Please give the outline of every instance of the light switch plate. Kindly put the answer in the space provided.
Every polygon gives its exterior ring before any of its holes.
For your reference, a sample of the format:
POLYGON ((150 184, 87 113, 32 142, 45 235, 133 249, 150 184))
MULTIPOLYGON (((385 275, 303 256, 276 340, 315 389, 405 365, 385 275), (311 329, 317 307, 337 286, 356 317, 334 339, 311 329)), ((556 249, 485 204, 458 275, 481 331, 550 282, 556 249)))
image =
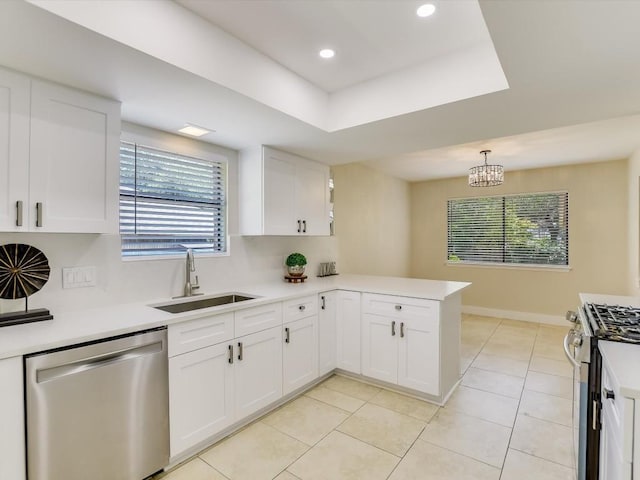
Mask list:
POLYGON ((68 267, 62 268, 62 281, 64 289, 85 287, 96 286, 96 266, 83 266, 81 267, 68 267))

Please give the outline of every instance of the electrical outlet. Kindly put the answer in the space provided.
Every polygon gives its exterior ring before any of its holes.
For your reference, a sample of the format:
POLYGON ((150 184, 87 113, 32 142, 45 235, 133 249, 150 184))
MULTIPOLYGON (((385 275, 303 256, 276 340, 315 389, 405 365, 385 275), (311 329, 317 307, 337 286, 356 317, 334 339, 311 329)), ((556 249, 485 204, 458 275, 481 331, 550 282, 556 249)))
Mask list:
POLYGON ((82 267, 68 267, 62 268, 62 283, 64 289, 85 287, 96 286, 96 266, 84 266, 82 267))

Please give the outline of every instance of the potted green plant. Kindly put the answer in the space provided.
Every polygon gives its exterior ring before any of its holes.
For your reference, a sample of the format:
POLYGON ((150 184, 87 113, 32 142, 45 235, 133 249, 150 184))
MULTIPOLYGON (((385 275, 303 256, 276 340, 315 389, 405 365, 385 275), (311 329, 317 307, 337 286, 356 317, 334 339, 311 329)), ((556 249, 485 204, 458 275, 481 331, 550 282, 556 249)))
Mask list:
POLYGON ((289 255, 286 260, 285 263, 288 269, 288 272, 290 276, 298 277, 304 274, 305 265, 307 264, 307 260, 305 256, 300 253, 296 252, 289 255))

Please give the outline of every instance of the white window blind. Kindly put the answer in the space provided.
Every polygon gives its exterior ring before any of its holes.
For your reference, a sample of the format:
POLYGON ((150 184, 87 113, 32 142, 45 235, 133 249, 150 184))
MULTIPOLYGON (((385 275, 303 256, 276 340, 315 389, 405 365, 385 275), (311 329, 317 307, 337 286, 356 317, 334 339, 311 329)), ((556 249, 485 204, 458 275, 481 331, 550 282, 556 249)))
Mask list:
POLYGON ((448 260, 455 262, 474 262, 512 264, 552 265, 568 265, 568 192, 562 192, 458 199, 448 201, 448 260))
POLYGON ((120 229, 123 257, 180 254, 191 248, 197 251, 212 253, 225 253, 227 248, 226 221, 226 163, 208 161, 121 141, 120 156, 120 229))

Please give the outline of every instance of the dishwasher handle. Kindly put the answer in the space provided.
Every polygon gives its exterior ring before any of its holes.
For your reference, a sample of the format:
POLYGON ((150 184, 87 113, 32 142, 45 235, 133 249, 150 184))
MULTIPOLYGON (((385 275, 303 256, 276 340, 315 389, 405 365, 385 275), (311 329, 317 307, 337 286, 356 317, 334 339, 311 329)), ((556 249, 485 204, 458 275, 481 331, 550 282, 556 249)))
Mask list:
POLYGON ((163 352, 163 341, 153 343, 109 353, 95 357, 72 362, 49 368, 38 370, 36 372, 36 382, 41 383, 76 374, 102 367, 152 354, 163 352))

